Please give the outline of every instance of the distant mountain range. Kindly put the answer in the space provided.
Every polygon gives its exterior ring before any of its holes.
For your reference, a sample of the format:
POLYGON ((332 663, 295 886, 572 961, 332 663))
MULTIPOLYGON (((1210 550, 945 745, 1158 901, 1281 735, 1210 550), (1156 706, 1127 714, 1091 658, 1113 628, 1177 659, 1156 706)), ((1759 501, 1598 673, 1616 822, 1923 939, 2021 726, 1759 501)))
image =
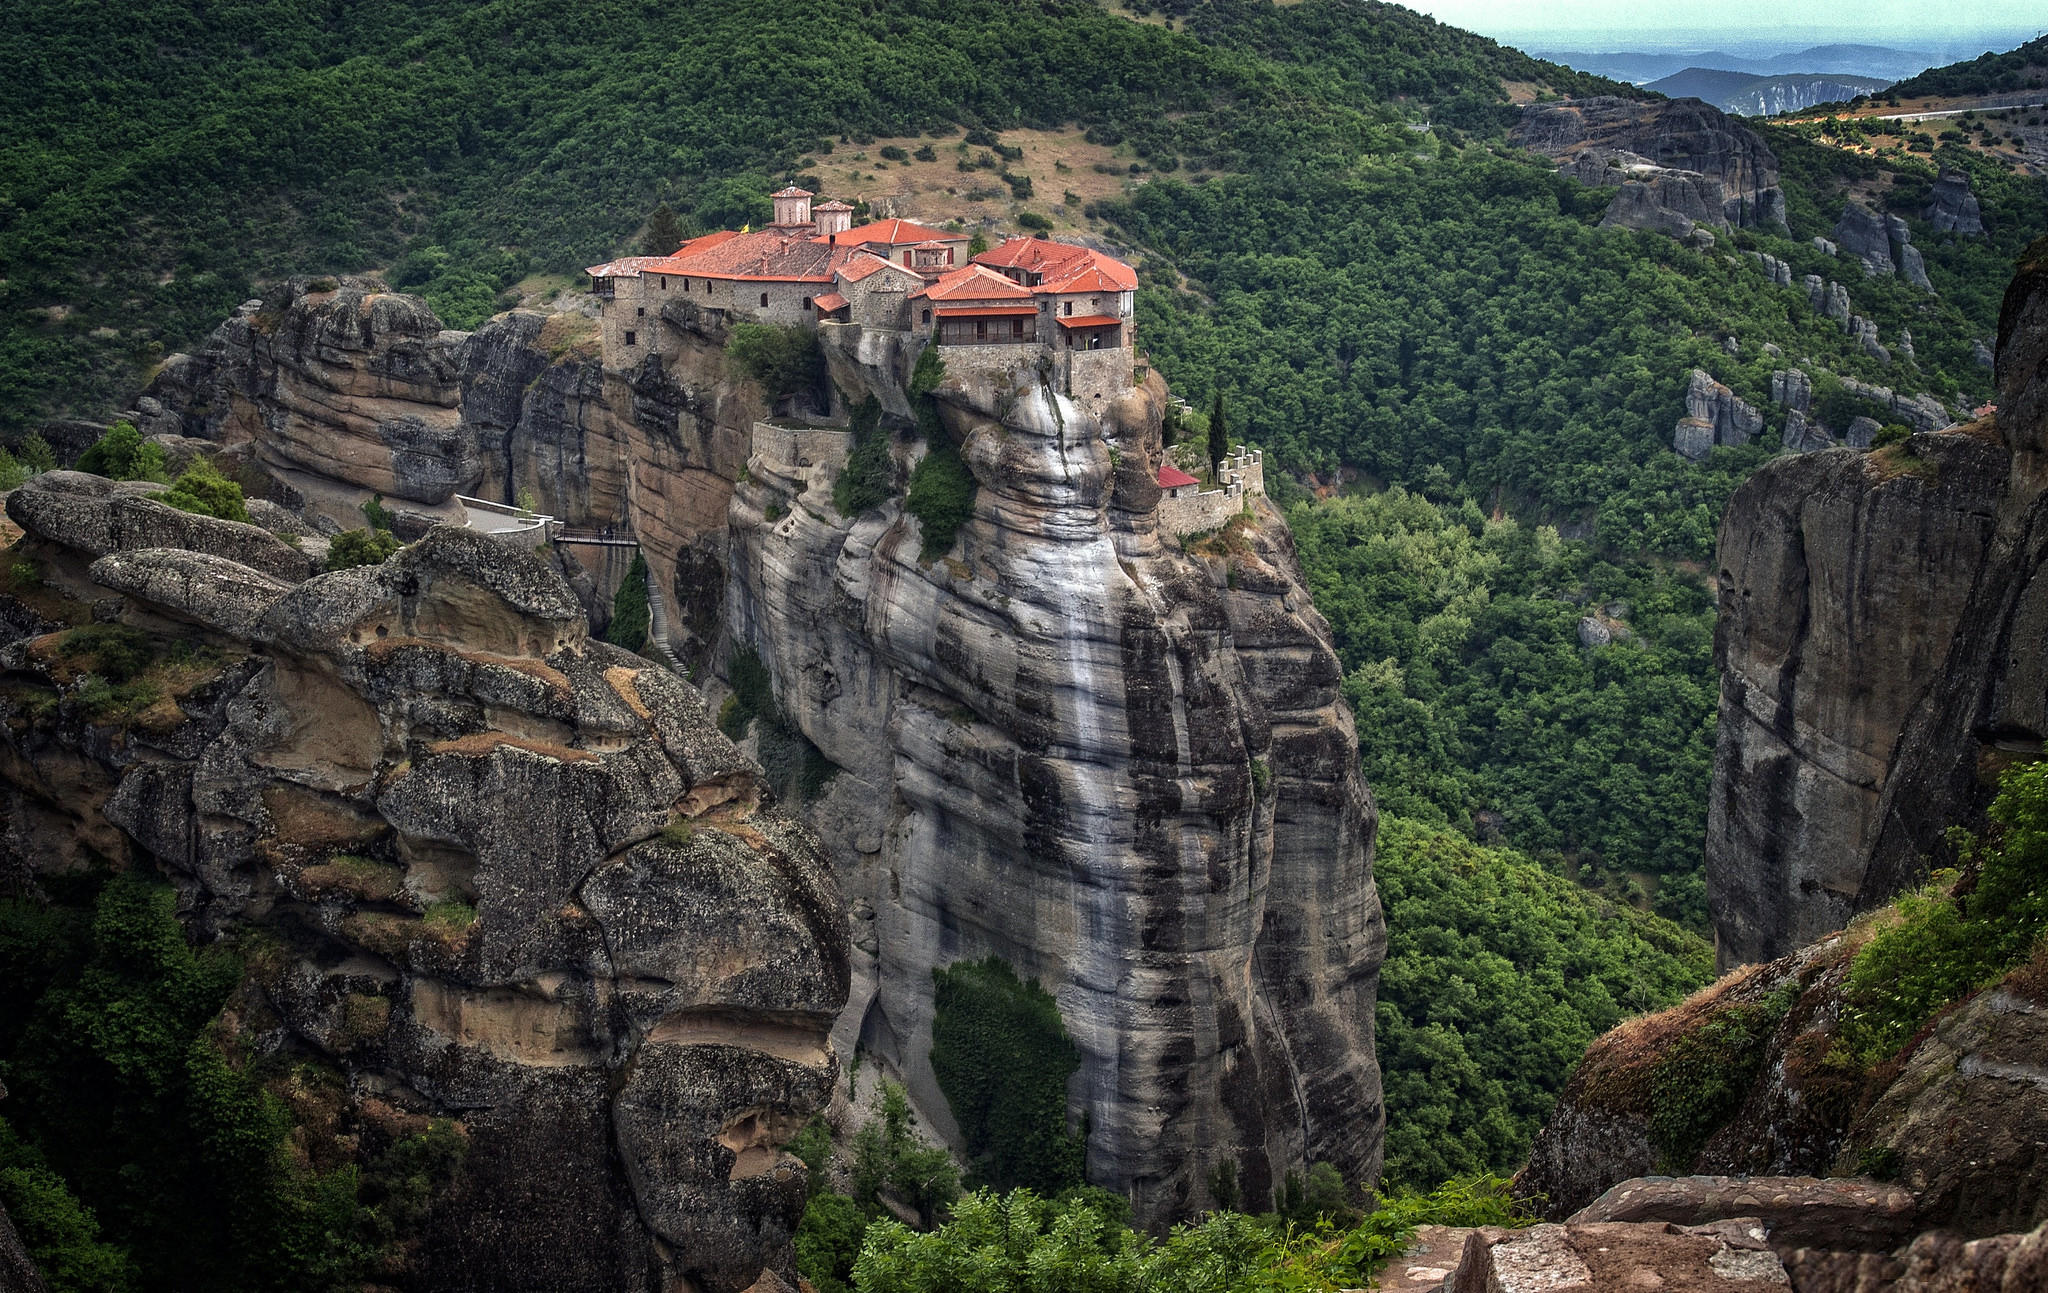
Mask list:
POLYGON ((1894 81, 1917 74, 1939 61, 1931 52, 1860 44, 1829 44, 1763 57, 1746 56, 1722 51, 1590 52, 1541 50, 1540 56, 1585 71, 1641 85, 1704 69, 1747 74, 1752 78, 1793 74, 1846 76, 1894 81))
POLYGON ((1727 112, 1754 117, 1804 109, 1820 103, 1844 101, 1887 88, 1893 81, 1873 77, 1807 72, 1767 75, 1702 67, 1690 67, 1645 86, 1671 98, 1698 98, 1727 112))

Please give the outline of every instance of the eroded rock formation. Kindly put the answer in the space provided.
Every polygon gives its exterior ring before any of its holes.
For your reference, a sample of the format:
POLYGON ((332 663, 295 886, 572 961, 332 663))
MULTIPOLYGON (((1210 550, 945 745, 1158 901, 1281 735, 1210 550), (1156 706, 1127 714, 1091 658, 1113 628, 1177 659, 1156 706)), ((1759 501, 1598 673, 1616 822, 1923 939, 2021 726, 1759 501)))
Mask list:
MULTIPOLYGON (((854 1003, 841 1032, 900 1068, 929 1106, 942 1109, 927 1060, 934 968, 995 953, 1047 986, 1084 1055, 1073 1104, 1087 1123, 1090 1180, 1131 1194, 1138 1218, 1156 1221, 1208 1206, 1208 1174, 1223 1161, 1240 1165, 1247 1199, 1258 1199, 1300 1163, 1328 1160, 1354 1180, 1376 1173, 1382 1120, 1371 1016, 1385 937, 1370 872, 1375 810, 1360 776, 1329 633, 1301 587, 1282 520, 1262 499, 1204 557, 1179 550, 1154 524, 1162 386, 1155 377, 1104 410, 1083 409, 1027 367, 1007 378, 949 377, 936 396, 980 488, 973 518, 952 551, 921 560, 919 526, 895 501, 857 518, 839 517, 828 501, 834 466, 756 457, 732 504, 729 610, 734 635, 769 662, 783 706, 842 772, 812 818, 854 865, 846 881, 862 897, 854 1003)), ((887 383, 887 369, 835 349, 835 381, 887 383)))
MULTIPOLYGON (((1827 453, 1772 463, 1738 490, 1724 519, 1720 547, 1722 708, 1706 852, 1709 894, 1724 965, 1777 956, 1913 884, 1948 853, 1944 829, 1976 822, 1990 795, 1986 770, 2039 750, 2048 728, 2048 673, 2043 673, 2048 513, 2040 499, 2048 470, 2048 242, 2034 244, 2007 294, 2000 328, 1997 417, 1942 433, 1921 433, 1867 464, 1827 453)), ((1858 385, 1851 392, 1886 398, 1895 414, 1924 427, 1939 409, 1858 385)))
POLYGON ((1924 216, 1937 232, 1952 232, 1967 236, 1982 236, 1985 232, 1979 201, 1971 190, 1967 173, 1943 168, 1934 184, 1924 216))
POLYGON ((1620 188, 1605 224, 1657 229, 1683 238, 1701 224, 1716 228, 1785 226, 1785 205, 1775 156, 1754 131, 1698 100, 1632 100, 1606 96, 1527 106, 1512 135, 1515 143, 1559 161, 1561 171, 1586 184, 1620 188))
POLYGON ((465 530, 438 528, 382 565, 315 576, 264 557, 291 545, 241 525, 178 513, 92 477, 53 472, 12 493, 7 514, 26 534, 8 558, 37 571, 34 595, 8 596, 0 767, 9 851, 36 875, 77 867, 96 856, 170 877, 187 920, 204 936, 257 927, 278 953, 253 959, 223 1035, 253 1057, 283 1050, 337 1070, 347 1089, 338 1152, 373 1152, 405 1124, 452 1117, 467 1147, 453 1180, 436 1197, 401 1283, 413 1288, 741 1290, 790 1263, 789 1238, 804 1205, 805 1169, 779 1147, 830 1095, 836 1063, 827 1033, 848 992, 847 938, 840 893, 809 832, 766 799, 755 767, 719 733, 691 687, 648 661, 588 638, 583 608, 546 564, 465 530), (95 649, 112 634, 144 653, 155 700, 123 707, 87 687, 95 649))

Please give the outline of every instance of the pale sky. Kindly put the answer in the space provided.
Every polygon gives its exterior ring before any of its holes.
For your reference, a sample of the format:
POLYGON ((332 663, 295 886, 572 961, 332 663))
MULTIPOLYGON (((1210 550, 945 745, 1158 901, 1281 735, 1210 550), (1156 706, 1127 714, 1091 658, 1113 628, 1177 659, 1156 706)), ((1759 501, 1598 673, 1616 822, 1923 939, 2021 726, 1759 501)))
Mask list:
POLYGON ((1879 39, 1894 41, 1917 35, 1926 40, 1953 40, 1986 30, 2038 31, 2048 26, 2048 7, 2039 0, 1958 0, 1952 3, 1933 3, 1928 0, 1805 0, 1795 6, 1780 0, 1713 0, 1708 4, 1645 3, 1641 0, 1401 0, 1405 4, 1449 24, 1491 35, 1500 32, 1551 34, 1577 30, 1662 32, 1687 31, 1740 33, 1765 39, 1787 30, 1820 31, 1866 43, 1879 39))

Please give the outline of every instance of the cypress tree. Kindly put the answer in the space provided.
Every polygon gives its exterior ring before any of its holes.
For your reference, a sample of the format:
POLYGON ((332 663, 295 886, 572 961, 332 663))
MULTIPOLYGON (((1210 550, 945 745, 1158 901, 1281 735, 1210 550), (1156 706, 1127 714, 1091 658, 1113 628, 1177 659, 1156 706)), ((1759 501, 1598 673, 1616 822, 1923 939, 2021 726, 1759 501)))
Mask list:
POLYGON ((1221 461, 1229 453, 1229 443, 1223 395, 1220 390, 1214 396, 1210 414, 1208 434, 1208 452, 1213 472, 1220 470, 1221 461))

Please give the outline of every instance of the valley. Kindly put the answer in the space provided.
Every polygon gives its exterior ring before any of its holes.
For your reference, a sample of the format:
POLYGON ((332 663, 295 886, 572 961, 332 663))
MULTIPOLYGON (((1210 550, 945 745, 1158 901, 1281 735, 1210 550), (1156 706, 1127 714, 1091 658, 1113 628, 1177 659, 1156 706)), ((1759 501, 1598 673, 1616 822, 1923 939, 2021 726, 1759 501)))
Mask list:
MULTIPOLYGON (((1982 1065, 2023 1064, 2037 969, 2035 583, 2043 191, 2029 110, 1966 107, 2032 76, 2037 45, 1918 77, 1835 115, 1748 120, 1544 62, 1388 5, 740 2, 585 27, 519 0, 264 19, 240 44, 154 4, 104 52, 53 2, 35 67, 17 59, 0 168, 0 481, 8 498, 0 867, 0 1199, 49 1289, 587 1287, 766 1293, 970 1287, 1007 1262, 1099 1274, 1102 1288, 1358 1288, 1386 1261, 1473 1289, 1539 1241, 1593 1271, 1615 1235, 1648 1273, 1749 1264, 1803 1288, 1907 1288, 1953 1253, 2018 1272, 2040 1247, 2036 1178, 1922 1151, 1915 1127, 1987 1098, 1982 1065), (1921 946, 1943 969, 1895 1000, 1873 985, 1921 946), (1692 1171, 1705 1183, 1642 1202, 1640 1176, 1692 1171), (63 77, 93 112, 48 107, 63 77), (168 104, 196 124, 143 132, 168 104)), ((2022 1100, 1977 1149, 2013 1165, 2039 1113, 2022 1100)))

